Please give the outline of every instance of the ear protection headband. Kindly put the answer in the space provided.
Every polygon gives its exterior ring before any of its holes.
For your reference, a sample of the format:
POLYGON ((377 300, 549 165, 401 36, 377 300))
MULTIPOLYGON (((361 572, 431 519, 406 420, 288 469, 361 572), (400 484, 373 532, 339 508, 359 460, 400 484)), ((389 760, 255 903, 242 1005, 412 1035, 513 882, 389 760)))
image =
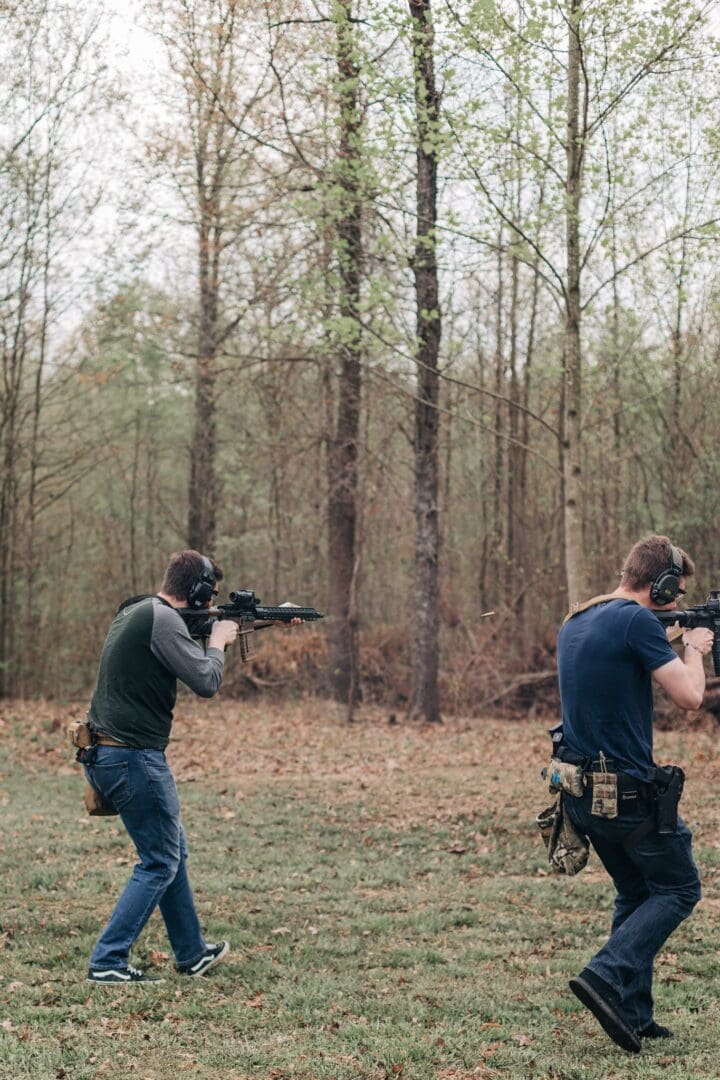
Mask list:
POLYGON ((203 567, 198 579, 194 582, 189 591, 187 598, 189 606, 192 608, 200 609, 212 598, 216 582, 212 564, 207 557, 202 556, 203 563, 203 567))
POLYGON ((650 598, 654 603, 662 605, 669 604, 677 598, 680 586, 680 580, 683 570, 683 560, 677 547, 671 546, 669 566, 660 573, 651 586, 650 598))

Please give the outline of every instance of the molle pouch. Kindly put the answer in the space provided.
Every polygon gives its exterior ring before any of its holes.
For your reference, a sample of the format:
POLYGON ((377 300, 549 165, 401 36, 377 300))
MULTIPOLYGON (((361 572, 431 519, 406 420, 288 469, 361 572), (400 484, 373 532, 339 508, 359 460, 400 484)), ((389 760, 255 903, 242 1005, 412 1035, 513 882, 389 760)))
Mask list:
POLYGON ((618 804, 617 773, 603 772, 592 772, 592 796, 591 815, 607 818, 615 818, 618 814, 618 804))
POLYGON ((548 768, 544 773, 549 782, 551 792, 563 791, 572 796, 578 798, 584 794, 585 786, 583 770, 581 765, 565 762, 553 757, 548 768))

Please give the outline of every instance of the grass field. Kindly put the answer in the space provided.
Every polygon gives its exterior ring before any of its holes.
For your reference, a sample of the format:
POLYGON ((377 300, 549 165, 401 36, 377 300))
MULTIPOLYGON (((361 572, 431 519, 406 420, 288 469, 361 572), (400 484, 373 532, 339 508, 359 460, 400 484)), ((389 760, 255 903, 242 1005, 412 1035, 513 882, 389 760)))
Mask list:
POLYGON ((680 761, 689 773, 683 812, 693 827, 706 896, 694 915, 671 939, 656 968, 657 1018, 674 1028, 676 1038, 649 1045, 635 1058, 615 1048, 568 991, 566 983, 605 939, 613 893, 596 862, 573 881, 547 875, 533 817, 549 800, 539 773, 549 745, 543 722, 453 721, 428 731, 368 710, 350 729, 331 705, 310 701, 288 708, 220 701, 180 705, 170 756, 180 783, 196 898, 210 940, 228 937, 233 953, 206 978, 192 981, 175 976, 161 919, 154 916, 139 943, 134 962, 168 977, 156 987, 94 987, 83 982, 91 945, 132 867, 134 854, 117 819, 88 819, 82 810, 80 775, 64 745, 63 725, 72 709, 45 703, 6 703, 0 716, 0 1075, 4 1078, 207 1078, 289 1080, 528 1078, 719 1078, 720 1016, 717 976, 720 845, 716 795, 720 782, 715 732, 710 728, 660 734, 657 759, 680 761))

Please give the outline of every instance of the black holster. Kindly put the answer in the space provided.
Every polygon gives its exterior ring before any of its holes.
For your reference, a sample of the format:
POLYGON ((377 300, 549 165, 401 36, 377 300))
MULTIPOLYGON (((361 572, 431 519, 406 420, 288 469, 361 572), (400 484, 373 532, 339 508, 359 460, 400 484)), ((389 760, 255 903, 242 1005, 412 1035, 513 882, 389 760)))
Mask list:
POLYGON ((677 829, 678 807, 684 786, 685 776, 684 771, 678 766, 671 765, 655 768, 653 780, 656 830, 661 835, 670 835, 676 833, 677 829))

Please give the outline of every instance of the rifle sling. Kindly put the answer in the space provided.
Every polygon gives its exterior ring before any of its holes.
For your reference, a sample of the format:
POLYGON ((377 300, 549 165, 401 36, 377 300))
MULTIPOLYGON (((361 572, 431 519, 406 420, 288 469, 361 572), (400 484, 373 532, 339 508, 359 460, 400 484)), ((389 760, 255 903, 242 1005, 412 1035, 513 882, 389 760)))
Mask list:
POLYGON ((639 603, 624 596, 619 596, 615 594, 602 594, 594 597, 583 602, 577 602, 573 603, 570 610, 563 620, 563 625, 571 618, 577 614, 599 604, 614 600, 627 600, 632 603, 639 603))
MULTIPOLYGON (((573 603, 571 609, 565 617, 563 621, 563 625, 573 616, 586 610, 593 606, 613 600, 618 600, 623 599, 633 603, 639 603, 627 597, 621 596, 614 594, 602 594, 594 597, 586 601, 573 603)), ((666 627, 666 632, 667 638, 670 643, 674 642, 680 638, 684 632, 683 627, 680 626, 666 627)))

